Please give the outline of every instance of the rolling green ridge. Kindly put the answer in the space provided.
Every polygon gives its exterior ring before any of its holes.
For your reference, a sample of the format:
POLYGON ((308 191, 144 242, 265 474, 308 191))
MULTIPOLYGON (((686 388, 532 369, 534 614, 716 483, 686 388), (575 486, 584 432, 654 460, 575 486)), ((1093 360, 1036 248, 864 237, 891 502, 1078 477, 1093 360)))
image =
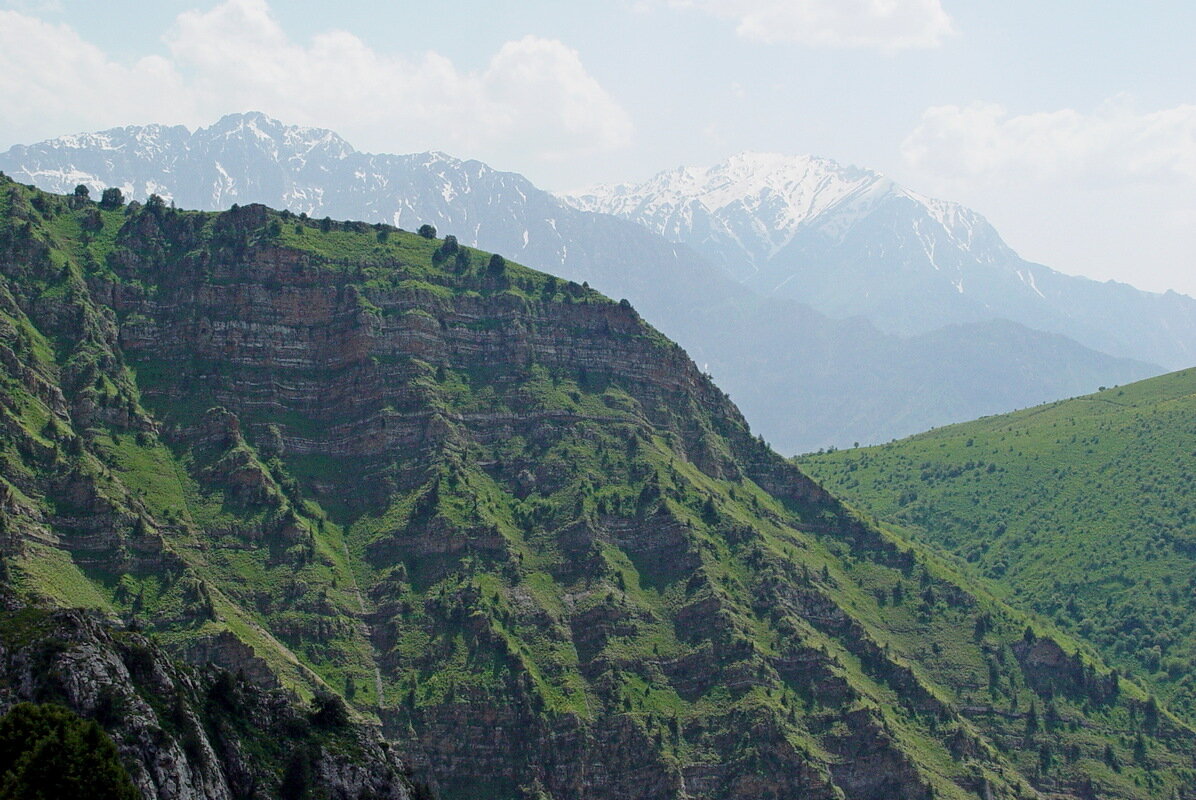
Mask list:
POLYGON ((627 304, 444 240, 361 223, 306 220, 253 205, 218 214, 177 211, 160 202, 110 209, 0 181, 0 560, 9 584, 48 605, 92 607, 134 624, 181 658, 219 665, 307 697, 343 696, 357 720, 374 722, 442 798, 1069 798, 1194 797, 1196 732, 1065 634, 991 596, 927 548, 860 518, 755 437, 725 394, 627 304))
POLYGON ((1038 612, 1092 644, 1110 662, 1141 677, 1189 719, 1196 714, 1196 496, 1196 368, 1070 400, 936 430, 887 445, 801 457, 800 464, 835 493, 913 537, 954 552, 1010 602, 1038 612))

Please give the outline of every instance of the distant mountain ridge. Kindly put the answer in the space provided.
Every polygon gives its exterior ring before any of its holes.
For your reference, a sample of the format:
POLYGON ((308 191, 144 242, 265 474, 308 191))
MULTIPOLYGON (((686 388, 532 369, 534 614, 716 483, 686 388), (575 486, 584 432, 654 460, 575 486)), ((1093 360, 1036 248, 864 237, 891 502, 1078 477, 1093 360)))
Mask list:
MULTIPOLYGON (((0 153, 0 171, 46 190, 69 193, 82 182, 97 196, 103 187, 119 185, 128 197, 143 199, 153 192, 183 207, 216 210, 256 201, 312 215, 383 222, 413 229, 426 222, 471 244, 630 300, 648 320, 682 344, 736 399, 756 428, 781 450, 792 454, 832 445, 883 441, 934 426, 1004 411, 1161 373, 1152 363, 1114 358, 1067 340, 1010 323, 969 322, 911 337, 884 333, 867 320, 836 320, 786 296, 764 297, 727 274, 727 262, 656 234, 636 222, 574 208, 518 175, 439 153, 393 155, 361 153, 332 131, 287 125, 258 113, 233 114, 194 132, 180 126, 135 126, 64 137, 0 153)), ((848 201, 850 192, 838 190, 811 200, 812 209, 848 201)), ((872 183, 862 169, 855 178, 861 190, 872 183)))
POLYGON ((742 153, 715 168, 681 167, 658 174, 644 183, 600 186, 576 195, 564 194, 561 198, 580 209, 631 219, 676 241, 692 240, 695 245, 721 254, 720 264, 745 280, 756 276, 770 259, 787 246, 800 229, 833 214, 845 204, 866 205, 885 181, 871 171, 842 167, 831 161, 810 156, 788 157, 775 154, 742 153))
POLYGON ((119 186, 127 197, 144 200, 151 192, 188 209, 222 210, 232 205, 263 201, 298 213, 382 222, 412 229, 427 222, 469 244, 483 244, 509 257, 554 270, 576 280, 603 280, 613 295, 660 276, 642 276, 639 261, 646 258, 670 277, 709 270, 692 251, 665 241, 626 221, 578 212, 517 174, 498 171, 481 162, 457 159, 440 152, 400 155, 359 153, 333 131, 287 125, 259 113, 227 115, 212 126, 191 132, 181 126, 131 126, 98 133, 67 136, 33 145, 15 147, 0 156, 0 171, 49 191, 70 192, 80 182, 96 192, 107 186, 119 186), (637 253, 634 260, 620 255, 623 250, 637 253))
POLYGON ((663 172, 643 183, 599 187, 563 198, 575 207, 632 220, 673 241, 686 243, 764 294, 798 298, 832 317, 863 315, 889 333, 919 334, 948 324, 1002 318, 1068 336, 1096 350, 1180 368, 1196 363, 1196 299, 1173 292, 1162 294, 1140 291, 1126 284, 1070 276, 1020 258, 981 214, 956 203, 930 198, 903 187, 880 174, 812 156, 742 153, 710 168, 685 167, 663 172))

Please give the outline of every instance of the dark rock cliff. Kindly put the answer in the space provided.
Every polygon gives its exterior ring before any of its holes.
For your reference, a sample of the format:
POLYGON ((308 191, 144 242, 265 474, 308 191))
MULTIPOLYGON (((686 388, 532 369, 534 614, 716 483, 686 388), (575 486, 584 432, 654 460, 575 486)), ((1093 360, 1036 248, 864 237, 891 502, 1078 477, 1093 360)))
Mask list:
POLYGON ((17 702, 57 703, 100 723, 116 743, 120 756, 145 800, 234 800, 238 798, 294 796, 294 786, 302 783, 308 796, 356 800, 411 800, 413 795, 404 764, 373 729, 343 720, 332 724, 298 705, 296 698, 284 692, 265 690, 220 668, 184 668, 140 633, 115 628, 93 614, 77 610, 49 611, 4 599, 0 612, 0 713, 17 702))

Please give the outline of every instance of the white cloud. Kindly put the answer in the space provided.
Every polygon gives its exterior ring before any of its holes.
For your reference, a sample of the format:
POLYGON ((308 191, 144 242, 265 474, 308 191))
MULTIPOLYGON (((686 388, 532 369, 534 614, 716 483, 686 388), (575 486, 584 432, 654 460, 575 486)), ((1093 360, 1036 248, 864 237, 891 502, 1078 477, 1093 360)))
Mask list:
POLYGON ((952 20, 937 0, 670 0, 670 5, 681 8, 693 8, 737 22, 737 32, 745 38, 772 43, 789 42, 813 46, 849 48, 873 48, 889 52, 905 49, 936 47, 953 32, 952 20))
POLYGON ((1090 112, 1065 109, 1016 115, 995 104, 933 107, 925 111, 919 124, 902 143, 905 182, 923 191, 960 201, 986 214, 1011 245, 1025 257, 1068 271, 1101 279, 1114 278, 1155 290, 1174 288, 1196 296, 1196 274, 1192 270, 1192 254, 1196 248, 1196 146, 1196 106, 1186 105, 1146 112, 1137 111, 1127 98, 1115 98, 1090 112))
POLYGON ((1123 100, 1112 100, 1091 114, 1069 109, 1012 116, 1000 105, 939 106, 926 110, 918 127, 903 141, 902 152, 906 165, 942 180, 1037 181, 1077 180, 1088 184, 1133 181, 1196 181, 1196 106, 1187 105, 1141 114, 1123 100))
POLYGON ((50 24, 14 11, 0 11, 0 107, 5 108, 3 128, 11 139, 52 130, 61 133, 76 130, 75 126, 86 120, 100 128, 147 118, 145 113, 152 107, 156 116, 174 120, 194 113, 183 94, 181 80, 170 63, 159 57, 146 57, 128 66, 116 63, 65 25, 50 24))
POLYGON ((261 110, 286 122, 331 127, 366 149, 397 151, 439 148, 467 156, 489 157, 517 145, 520 152, 555 158, 621 147, 631 139, 631 118, 584 68, 578 53, 558 41, 529 36, 503 45, 482 70, 459 70, 452 61, 432 51, 412 58, 378 51, 346 31, 325 31, 305 43, 293 41, 273 18, 266 0, 227 0, 211 10, 182 12, 164 39, 168 54, 123 64, 85 41, 67 26, 49 24, 16 12, 0 12, 0 105, 7 109, 6 117, 32 130, 6 130, 10 141, 149 120, 201 125, 231 111, 261 110))

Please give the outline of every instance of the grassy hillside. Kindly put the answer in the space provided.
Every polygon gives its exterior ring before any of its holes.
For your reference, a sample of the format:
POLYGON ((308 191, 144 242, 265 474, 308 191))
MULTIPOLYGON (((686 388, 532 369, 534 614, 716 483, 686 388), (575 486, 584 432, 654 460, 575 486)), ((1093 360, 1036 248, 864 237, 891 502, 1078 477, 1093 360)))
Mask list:
POLYGON ((229 666, 262 683, 278 682, 306 696, 336 691, 415 759, 416 772, 446 798, 859 798, 1192 797, 1196 735, 1142 690, 1047 626, 971 587, 952 567, 853 514, 751 434, 740 413, 680 349, 647 326, 629 305, 467 248, 381 226, 302 219, 253 206, 215 215, 178 211, 159 203, 109 209, 0 182, 0 527, 7 580, 54 605, 89 605, 130 621, 188 660, 229 666))
POLYGON ((1061 402, 945 428, 886 445, 803 457, 800 465, 833 491, 867 512, 954 553, 1016 605, 1037 611, 1094 644, 1109 661, 1144 678, 1190 718, 1196 715, 1196 397, 1195 368, 1061 402))

